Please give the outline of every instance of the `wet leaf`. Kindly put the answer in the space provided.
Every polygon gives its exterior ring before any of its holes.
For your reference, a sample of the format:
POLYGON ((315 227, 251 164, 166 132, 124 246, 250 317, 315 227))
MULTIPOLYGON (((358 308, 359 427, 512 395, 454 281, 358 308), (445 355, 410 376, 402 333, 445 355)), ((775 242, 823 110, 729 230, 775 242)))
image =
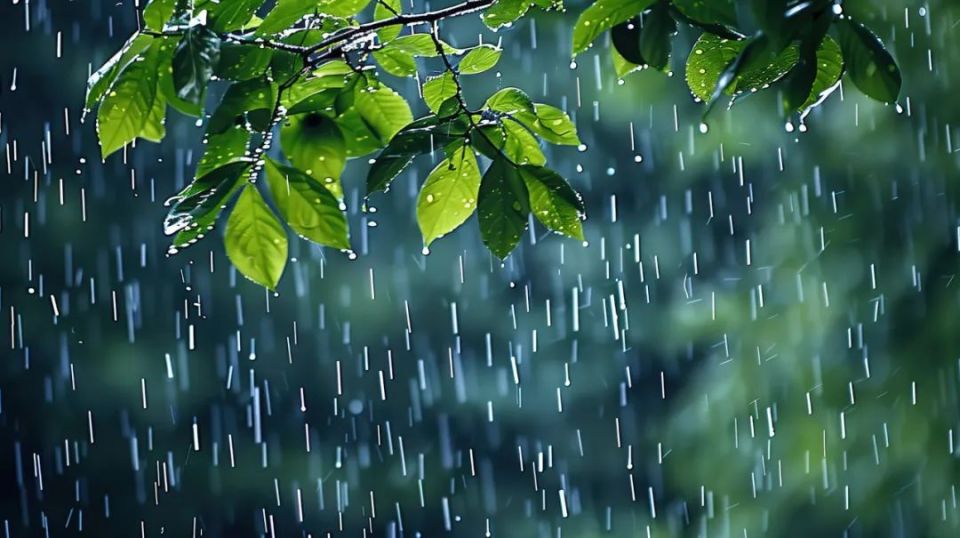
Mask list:
POLYGON ((240 273, 254 282, 270 289, 275 289, 283 273, 287 260, 288 243, 286 234, 281 223, 267 205, 254 184, 246 184, 243 189, 227 220, 224 242, 227 256, 240 273))
POLYGON ((97 130, 101 148, 101 154, 104 159, 141 135, 144 128, 151 119, 155 120, 155 106, 158 99, 162 99, 158 90, 158 68, 159 48, 151 47, 141 56, 127 64, 101 102, 97 117, 97 130))
POLYGON ((489 250, 500 259, 506 258, 519 242, 528 224, 529 205, 527 189, 517 167, 505 159, 500 158, 494 160, 484 175, 480 187, 478 206, 478 218, 482 241, 489 250))
POLYGON ((315 179, 294 168, 281 165, 268 158, 265 164, 266 178, 275 204, 288 226, 298 234, 318 244, 345 250, 350 248, 346 218, 336 197, 315 179))
POLYGON ((491 45, 481 45, 468 50, 461 60, 457 67, 460 74, 468 75, 481 73, 494 67, 499 60, 503 50, 491 45))
POLYGON ((577 20, 573 32, 573 54, 575 55, 586 50, 591 43, 604 32, 619 24, 627 21, 640 13, 651 5, 656 0, 598 0, 583 11, 577 20))
POLYGON ((177 96, 185 101, 196 104, 201 104, 205 95, 207 85, 219 60, 220 38, 211 30, 202 26, 197 26, 187 30, 176 50, 173 59, 173 81, 177 96))
POLYGON ((343 196, 340 177, 346 163, 346 144, 340 130, 331 118, 316 113, 289 116, 281 129, 280 141, 283 153, 294 167, 315 178, 339 199, 343 196))
POLYGON ((452 231, 461 225, 476 210, 481 178, 476 158, 469 146, 462 144, 431 171, 421 189, 417 201, 417 221, 423 237, 424 246, 428 246, 436 239, 452 231))
POLYGON ((584 240, 581 219, 583 208, 583 203, 579 194, 568 184, 564 178, 552 170, 538 166, 521 166, 519 171, 529 194, 530 209, 536 218, 546 227, 575 239, 584 240))
POLYGON ((846 71, 855 85, 866 95, 878 101, 889 103, 895 102, 899 95, 902 82, 901 74, 898 66, 877 36, 861 24, 847 17, 835 23, 839 44, 842 50, 846 71))

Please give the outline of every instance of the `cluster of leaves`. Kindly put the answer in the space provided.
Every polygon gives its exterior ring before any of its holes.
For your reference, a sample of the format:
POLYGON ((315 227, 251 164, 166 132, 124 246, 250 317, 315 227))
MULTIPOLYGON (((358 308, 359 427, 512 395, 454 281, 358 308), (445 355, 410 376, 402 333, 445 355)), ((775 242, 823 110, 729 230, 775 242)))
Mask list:
MULTIPOLYGON (((498 63, 502 50, 486 43, 460 50, 439 38, 439 21, 475 12, 491 30, 510 25, 532 10, 562 8, 558 0, 470 0, 433 11, 404 14, 400 0, 152 0, 143 8, 142 28, 89 79, 85 110, 97 109, 97 129, 104 159, 139 139, 157 142, 164 138, 167 107, 197 118, 205 130, 205 151, 196 166, 195 179, 173 199, 163 228, 172 238, 171 252, 199 241, 229 208, 224 237, 227 255, 241 273, 263 286, 275 288, 287 262, 287 229, 318 244, 346 251, 351 250, 341 178, 348 160, 373 154, 366 184, 367 195, 384 190, 419 155, 440 153, 442 159, 423 181, 415 211, 425 246, 462 225, 476 210, 482 239, 491 252, 503 259, 515 248, 532 215, 547 228, 582 241, 583 204, 579 195, 560 175, 548 168, 540 144, 580 145, 575 126, 564 111, 532 100, 518 88, 501 89, 475 110, 466 103, 459 78, 486 72, 498 63), (409 103, 380 77, 414 77, 427 68, 420 93, 431 114, 414 120, 409 103), (207 113, 211 85, 220 99, 207 113)), ((845 68, 856 85, 873 98, 890 102, 897 97, 901 79, 896 64, 873 33, 841 12, 832 0, 597 0, 582 12, 573 31, 573 54, 580 53, 607 30, 611 33, 615 67, 620 76, 645 66, 667 70, 678 24, 690 25, 704 31, 687 61, 688 84, 696 96, 712 105, 722 95, 753 91, 778 83, 788 110, 805 112, 831 92, 845 68)))
POLYGON ((874 33, 842 10, 842 0, 597 0, 581 14, 574 29, 573 54, 583 52, 602 34, 609 31, 612 44, 613 65, 620 77, 646 67, 662 71, 669 71, 674 38, 679 25, 688 25, 703 31, 686 60, 687 83, 692 93, 707 104, 707 113, 722 96, 737 97, 769 88, 780 90, 785 113, 804 116, 835 90, 845 71, 856 87, 873 99, 889 103, 897 99, 901 85, 901 75, 895 61, 874 33))
POLYGON ((487 8, 487 24, 497 28, 530 9, 535 3, 474 0, 432 12, 403 14, 399 0, 279 0, 265 4, 262 0, 203 1, 151 0, 143 10, 143 29, 89 79, 86 110, 97 108, 97 127, 104 159, 138 139, 162 140, 167 107, 203 120, 206 149, 196 165, 195 179, 171 200, 163 230, 172 237, 171 253, 194 243, 211 230, 226 209, 225 250, 233 265, 249 279, 273 289, 287 265, 288 229, 311 242, 349 252, 351 248, 341 178, 348 160, 372 155, 366 194, 384 191, 416 156, 441 153, 441 160, 423 182, 415 210, 425 246, 462 225, 476 210, 483 242, 501 259, 513 251, 528 223, 530 213, 551 230, 582 240, 583 207, 579 194, 557 173, 547 168, 540 141, 569 145, 580 144, 573 122, 562 110, 533 101, 515 87, 499 90, 479 108, 471 110, 464 99, 459 77, 482 73, 496 66, 503 50, 487 43, 461 50, 441 41, 437 31, 438 20, 487 8), (422 99, 432 113, 415 121, 408 102, 380 78, 379 73, 409 78, 430 61, 436 63, 435 75, 423 77, 422 99), (218 81, 220 100, 205 114, 208 89, 218 81), (428 25, 427 33, 406 32, 420 25, 428 25))

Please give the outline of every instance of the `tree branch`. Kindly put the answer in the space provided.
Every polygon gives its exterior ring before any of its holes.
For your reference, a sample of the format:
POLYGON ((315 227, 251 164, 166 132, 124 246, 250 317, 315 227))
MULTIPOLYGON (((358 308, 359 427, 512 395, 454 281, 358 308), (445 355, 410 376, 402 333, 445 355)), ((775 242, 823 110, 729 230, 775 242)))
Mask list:
MULTIPOLYGON (((318 43, 307 48, 305 52, 310 54, 343 42, 372 33, 380 29, 392 26, 431 23, 447 18, 460 16, 482 10, 494 4, 498 0, 467 0, 459 4, 432 11, 410 14, 401 14, 390 18, 368 23, 342 31, 318 43)), ((313 58, 311 64, 319 59, 313 58)))

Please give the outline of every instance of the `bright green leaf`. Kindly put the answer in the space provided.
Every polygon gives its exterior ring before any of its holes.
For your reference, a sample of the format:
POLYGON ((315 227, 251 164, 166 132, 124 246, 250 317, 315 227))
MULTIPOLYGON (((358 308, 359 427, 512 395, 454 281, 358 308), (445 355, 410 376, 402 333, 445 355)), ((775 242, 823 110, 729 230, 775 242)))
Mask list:
POLYGON ((150 30, 158 31, 162 31, 165 25, 173 15, 177 7, 178 0, 150 0, 143 10, 143 19, 145 27, 150 30))
POLYGON ((535 108, 533 103, 529 96, 521 90, 516 88, 503 88, 488 98, 483 107, 499 112, 507 114, 513 114, 519 112, 527 112, 531 114, 535 114, 535 108))
POLYGON ((468 75, 481 73, 494 67, 499 60, 503 50, 491 45, 481 45, 468 50, 468 51, 461 60, 457 67, 460 74, 468 75))
MULTIPOLYGON (((210 228, 223 208, 228 202, 237 185, 244 183, 240 180, 249 170, 249 164, 236 162, 212 170, 196 179, 171 200, 173 205, 164 220, 163 226, 165 235, 179 234, 186 231, 195 233, 187 234, 181 239, 195 238, 210 228)), ((174 244, 179 244, 175 239, 174 244)))
POLYGON ((265 164, 266 177, 274 201, 281 215, 289 226, 299 235, 319 244, 345 250, 350 248, 346 218, 336 197, 315 179, 299 170, 278 164, 268 159, 265 164))
POLYGON ((439 163, 428 176, 419 194, 417 202, 417 220, 423 237, 424 245, 428 246, 436 239, 452 231, 461 225, 476 210, 481 178, 476 158, 470 146, 463 144, 453 151, 450 156, 439 163))
POLYGON ((361 88, 356 92, 355 108, 367 124, 371 126, 382 142, 386 143, 399 131, 413 121, 411 110, 405 99, 389 87, 382 85, 378 88, 374 89, 361 88))
POLYGON ((271 35, 286 30, 308 15, 321 14, 331 15, 337 17, 348 17, 358 14, 371 0, 278 0, 273 8, 265 17, 256 31, 256 35, 271 35))
MULTIPOLYGON (((401 0, 377 0, 374 12, 374 20, 379 21, 392 18, 402 13, 401 0)), ((376 32, 381 43, 386 43, 398 37, 402 30, 402 25, 396 25, 384 27, 376 32)))
POLYGON ((339 199, 344 195, 340 183, 340 176, 344 168, 346 159, 346 146, 343 135, 333 120, 320 114, 311 113, 288 117, 281 129, 280 139, 282 151, 291 164, 316 179, 339 199))
POLYGON ((151 36, 138 33, 131 37, 116 54, 88 78, 87 89, 84 106, 86 111, 91 110, 109 89, 126 66, 137 58, 150 47, 154 40, 151 36))
POLYGON ((581 221, 583 209, 583 202, 578 193, 557 173, 549 169, 538 166, 522 166, 519 170, 529 193, 529 201, 531 210, 535 217, 546 227, 578 240, 584 240, 581 221))
POLYGON ((247 278, 269 289, 275 289, 283 272, 287 261, 288 241, 283 226, 262 198, 255 185, 247 184, 243 189, 227 221, 225 236, 225 249, 228 257, 234 266, 247 278))
POLYGON ((510 25, 525 14, 531 5, 530 0, 500 0, 487 9, 481 14, 481 18, 486 26, 493 30, 496 30, 504 26, 510 25))
POLYGON ((728 40, 705 32, 695 43, 687 60, 686 73, 688 86, 694 95, 705 102, 711 101, 715 91, 722 82, 726 83, 724 90, 727 94, 732 95, 744 91, 757 91, 781 78, 796 64, 798 57, 797 47, 784 48, 771 62, 752 66, 747 62, 738 63, 752 40, 728 40), (737 71, 721 81, 721 77, 732 68, 737 71))
POLYGON ((102 157, 105 158, 139 136, 155 111, 154 109, 157 99, 162 99, 158 92, 158 66, 159 48, 151 47, 144 55, 129 63, 122 71, 113 85, 103 98, 97 116, 97 131, 101 146, 102 157))
POLYGON ((584 51, 598 37, 604 32, 615 26, 632 18, 650 6, 655 0, 598 0, 583 11, 577 20, 573 32, 573 55, 584 51))
POLYGON ((448 70, 441 75, 430 78, 423 84, 422 91, 423 99, 425 103, 431 111, 437 112, 441 104, 448 99, 457 95, 458 90, 456 81, 450 72, 448 70))

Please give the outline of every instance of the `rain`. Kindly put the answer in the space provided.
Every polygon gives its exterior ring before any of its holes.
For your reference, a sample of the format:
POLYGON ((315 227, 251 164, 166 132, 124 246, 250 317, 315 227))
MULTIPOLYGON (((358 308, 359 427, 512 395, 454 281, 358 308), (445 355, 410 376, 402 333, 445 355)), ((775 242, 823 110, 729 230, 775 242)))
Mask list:
MULTIPOLYGON (((537 12, 493 32, 473 13, 441 23, 442 36, 453 48, 495 43, 504 53, 495 69, 468 79, 463 97, 476 105, 501 88, 516 87, 571 116, 582 143, 572 146, 540 145, 547 162, 584 196, 584 242, 550 232, 531 215, 518 247, 503 262, 485 249, 475 218, 425 247, 415 215, 420 185, 443 157, 441 150, 419 158, 384 192, 365 198, 366 157, 350 160, 341 178, 352 249, 325 248, 290 233, 286 269, 275 292, 245 279, 223 252, 224 218, 192 244, 172 249, 169 234, 189 223, 164 219, 201 160, 205 121, 169 112, 160 144, 139 140, 103 161, 93 118, 83 119, 86 80, 136 32, 143 1, 2 0, 0 14, 5 46, 0 59, 0 314, 0 536, 520 538, 839 536, 960 536, 960 128, 955 78, 960 76, 960 5, 950 0, 855 2, 901 66, 904 85, 896 104, 880 104, 859 93, 846 79, 810 113, 786 119, 777 91, 746 92, 706 114, 683 80, 684 61, 698 34, 681 25, 667 74, 645 68, 620 79, 611 65, 607 35, 571 61, 572 24, 587 3, 569 0, 564 11, 537 12)), ((445 67, 437 58, 419 62, 416 78, 383 77, 410 102, 415 119, 428 114, 419 85, 445 67)), ((402 0, 410 13, 442 8, 456 1, 402 0)))

